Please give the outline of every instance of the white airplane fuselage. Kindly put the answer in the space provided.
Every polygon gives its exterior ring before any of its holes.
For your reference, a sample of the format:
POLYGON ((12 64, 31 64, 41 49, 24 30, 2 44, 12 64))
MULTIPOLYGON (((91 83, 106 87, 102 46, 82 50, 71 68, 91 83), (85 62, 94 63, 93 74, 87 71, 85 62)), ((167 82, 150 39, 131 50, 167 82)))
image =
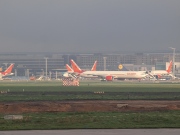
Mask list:
POLYGON ((153 75, 164 75, 171 74, 169 73, 165 70, 153 70, 155 71, 151 71, 149 72, 153 75))
POLYGON ((104 77, 108 76, 112 76, 113 78, 117 78, 132 79, 140 79, 145 77, 149 74, 146 73, 146 71, 86 71, 80 74, 83 75, 90 75, 104 77))

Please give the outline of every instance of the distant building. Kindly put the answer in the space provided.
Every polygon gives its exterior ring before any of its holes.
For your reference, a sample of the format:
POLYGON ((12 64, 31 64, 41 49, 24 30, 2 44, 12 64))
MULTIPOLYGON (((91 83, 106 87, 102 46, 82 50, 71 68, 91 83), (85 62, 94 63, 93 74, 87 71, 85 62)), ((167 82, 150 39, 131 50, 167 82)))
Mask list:
MULTIPOLYGON (((26 76, 37 75, 41 75, 45 74, 46 68, 45 56, 46 58, 47 56, 47 73, 52 72, 50 73, 59 72, 64 72, 66 71, 65 67, 65 63, 70 65, 70 59, 73 59, 82 69, 89 70, 91 69, 95 60, 97 60, 97 70, 104 70, 105 67, 107 71, 108 70, 119 70, 118 66, 121 64, 125 66, 126 70, 132 70, 136 71, 141 70, 165 70, 166 68, 166 62, 168 62, 173 59, 172 58, 172 53, 146 53, 124 54, 118 53, 114 54, 96 53, 87 54, 79 53, 80 54, 66 53, 63 54, 59 53, 1 53, 0 56, 0 66, 4 71, 10 64, 11 63, 15 63, 15 65, 13 71, 17 76, 26 76), (106 63, 104 63, 104 57, 106 57, 106 63)), ((179 61, 180 63, 180 54, 176 52, 175 59, 175 72, 178 74, 180 71, 180 67, 178 63, 179 61)))
POLYGON ((46 66, 45 57, 49 58, 47 60, 47 67, 48 71, 49 71, 62 68, 64 67, 64 60, 62 57, 62 55, 56 54, 51 54, 33 53, 12 53, 8 54, 9 53, 5 54, 0 54, 0 64, 3 68, 5 70, 9 64, 14 63, 15 65, 13 69, 13 72, 15 72, 15 75, 19 76, 32 75, 32 74, 36 75, 37 73, 40 74, 46 71, 45 70, 46 66))

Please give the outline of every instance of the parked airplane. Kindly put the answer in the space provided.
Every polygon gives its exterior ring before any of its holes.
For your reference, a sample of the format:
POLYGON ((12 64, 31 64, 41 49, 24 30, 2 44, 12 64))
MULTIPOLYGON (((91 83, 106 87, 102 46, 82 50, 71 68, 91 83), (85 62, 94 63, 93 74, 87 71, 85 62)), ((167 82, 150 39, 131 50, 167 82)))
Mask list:
MULTIPOLYGON (((87 78, 94 78, 98 76, 87 75, 79 74, 81 73, 85 71, 86 70, 82 70, 71 58, 71 62, 72 68, 67 64, 66 65, 67 72, 66 72, 62 75, 65 77, 70 77, 74 76, 72 77, 78 76, 79 78, 79 76, 87 78)), ((95 61, 91 69, 91 71, 96 71, 97 63, 97 61, 95 61)))
POLYGON ((13 75, 15 73, 12 73, 12 70, 14 66, 14 64, 11 64, 6 70, 2 72, 1 70, 0 74, 0 78, 2 81, 2 78, 6 76, 13 75))
POLYGON ((75 71, 67 64, 66 63, 66 68, 68 73, 73 73, 75 71))
POLYGON ((169 76, 172 70, 172 60, 171 60, 169 65, 167 69, 168 70, 156 70, 147 72, 150 73, 148 74, 156 77, 156 79, 161 78, 161 76, 166 75, 168 75, 169 73, 169 76))
MULTIPOLYGON (((81 73, 85 71, 81 69, 74 61, 75 60, 70 59, 72 60, 70 60, 72 68, 74 71, 74 72, 79 73, 81 73)), ((97 61, 95 61, 91 69, 91 71, 96 71, 97 63, 97 61)))
POLYGON ((66 66, 67 72, 66 72, 62 75, 65 77, 69 77, 76 78, 74 71, 67 63, 66 66))
POLYGON ((99 77, 106 79, 108 81, 112 81, 114 79, 140 79, 145 77, 149 75, 148 74, 146 71, 84 71, 80 70, 79 66, 72 60, 71 59, 72 68, 74 71, 75 72, 79 73, 80 76, 89 76, 94 77, 92 76, 99 77))

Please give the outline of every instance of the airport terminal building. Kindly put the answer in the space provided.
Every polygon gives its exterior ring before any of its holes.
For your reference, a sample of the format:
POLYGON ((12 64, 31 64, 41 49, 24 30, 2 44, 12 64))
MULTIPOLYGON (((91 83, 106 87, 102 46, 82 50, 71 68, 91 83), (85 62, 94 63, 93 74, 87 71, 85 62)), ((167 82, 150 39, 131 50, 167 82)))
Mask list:
MULTIPOLYGON (((28 77, 34 75, 45 75, 54 74, 61 73, 66 71, 65 67, 65 63, 70 65, 70 59, 73 59, 80 67, 81 68, 85 70, 89 70, 91 69, 94 62, 96 60, 98 61, 97 66, 97 70, 130 70, 136 71, 143 70, 165 70, 168 65, 169 61, 173 59, 173 54, 171 53, 146 53, 124 54, 108 54, 98 53, 86 54, 80 53, 78 54, 72 53, 21 53, 1 53, 0 56, 0 67, 4 70, 12 63, 16 64, 15 65, 13 71, 15 74, 15 76, 26 76, 28 77), (121 69, 119 67, 119 65, 123 65, 121 69)), ((180 73, 180 53, 176 53, 175 58, 175 72, 178 76, 180 73)))

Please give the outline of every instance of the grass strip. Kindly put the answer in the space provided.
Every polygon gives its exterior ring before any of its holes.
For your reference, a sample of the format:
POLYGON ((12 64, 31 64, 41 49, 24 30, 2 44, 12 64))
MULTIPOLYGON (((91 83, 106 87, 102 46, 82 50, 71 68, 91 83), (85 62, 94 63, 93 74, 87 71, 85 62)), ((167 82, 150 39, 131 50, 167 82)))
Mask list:
POLYGON ((3 119, 4 114, 0 114, 0 130, 34 130, 55 129, 116 129, 137 128, 180 128, 180 111, 163 111, 159 112, 157 111, 155 112, 99 112, 79 113, 75 113, 77 112, 71 113, 60 112, 48 113, 30 113, 22 114, 24 118, 23 120, 7 120, 3 119))

